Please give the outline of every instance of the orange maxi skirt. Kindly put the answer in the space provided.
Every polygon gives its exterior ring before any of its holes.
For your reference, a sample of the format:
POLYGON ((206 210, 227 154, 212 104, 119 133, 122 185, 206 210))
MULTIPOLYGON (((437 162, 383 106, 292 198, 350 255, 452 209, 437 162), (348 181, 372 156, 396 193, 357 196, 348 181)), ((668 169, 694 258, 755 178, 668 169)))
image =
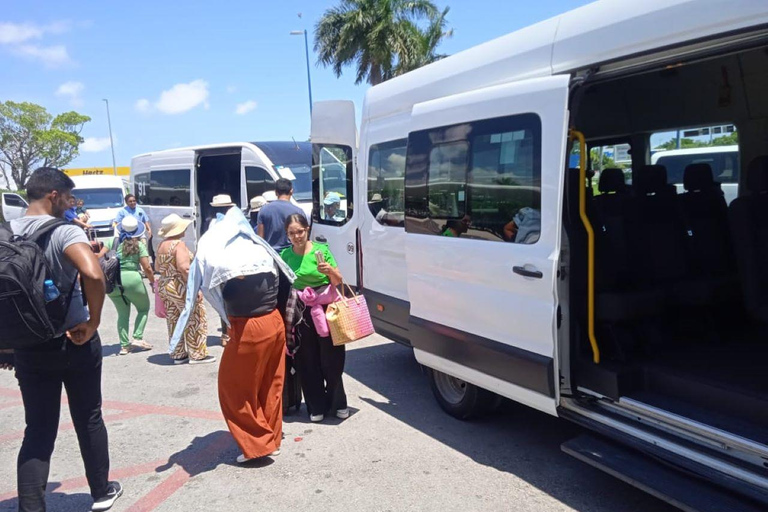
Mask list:
POLYGON ((218 383, 220 406, 229 430, 246 458, 255 458, 267 455, 280 448, 282 433, 282 397, 285 372, 285 333, 283 320, 279 312, 275 310, 261 317, 230 317, 230 341, 225 348, 219 368, 218 383))

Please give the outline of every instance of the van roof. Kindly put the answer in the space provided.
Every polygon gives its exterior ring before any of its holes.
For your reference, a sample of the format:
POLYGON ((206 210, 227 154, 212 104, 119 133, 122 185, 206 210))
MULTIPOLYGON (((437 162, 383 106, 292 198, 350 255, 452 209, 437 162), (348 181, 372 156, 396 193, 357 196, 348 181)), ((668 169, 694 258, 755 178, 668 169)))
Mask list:
POLYGON ((371 119, 393 115, 410 110, 414 104, 437 98, 503 83, 576 71, 651 51, 668 48, 718 35, 733 33, 768 23, 768 9, 765 0, 616 0, 600 0, 461 52, 373 87, 367 91, 363 119, 371 119))
POLYGON ((311 143, 304 141, 297 142, 291 141, 258 141, 256 142, 239 142, 221 143, 175 148, 149 152, 147 153, 136 155, 133 158, 143 157, 180 151, 196 151, 212 149, 233 148, 254 146, 260 150, 274 163, 281 165, 285 165, 311 162, 311 143))
POLYGON ((75 184, 75 188, 83 189, 102 188, 124 188, 125 183, 122 177, 118 176, 100 175, 96 175, 92 176, 73 176, 71 178, 75 184))

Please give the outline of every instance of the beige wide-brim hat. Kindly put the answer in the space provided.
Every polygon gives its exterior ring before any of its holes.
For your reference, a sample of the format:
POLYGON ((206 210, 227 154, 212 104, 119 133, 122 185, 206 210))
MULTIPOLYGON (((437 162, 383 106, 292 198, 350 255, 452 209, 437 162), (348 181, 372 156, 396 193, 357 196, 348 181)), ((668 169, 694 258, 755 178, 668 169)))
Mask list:
POLYGON ((209 204, 213 207, 230 207, 235 206, 230 196, 226 194, 221 194, 213 197, 212 202, 209 204))
POLYGON ((250 212, 255 212, 259 211, 262 207, 266 205, 267 203, 266 199, 262 196, 256 196, 250 200, 250 212))
POLYGON ((171 214, 162 219, 161 227, 158 231, 158 236, 165 238, 172 237, 184 233, 193 220, 185 219, 176 214, 171 214))

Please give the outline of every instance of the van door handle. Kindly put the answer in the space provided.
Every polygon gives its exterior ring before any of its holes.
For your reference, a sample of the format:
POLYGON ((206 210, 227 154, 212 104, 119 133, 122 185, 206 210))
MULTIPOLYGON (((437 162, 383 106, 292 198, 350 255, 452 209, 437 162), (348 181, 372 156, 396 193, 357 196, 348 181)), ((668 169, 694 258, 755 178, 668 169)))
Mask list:
POLYGON ((522 266, 513 266, 513 272, 522 276, 527 277, 539 279, 543 278, 543 272, 536 270, 530 270, 522 266))
POLYGON ((322 235, 319 235, 315 237, 315 241, 322 243, 327 243, 327 239, 326 237, 322 235))
POLYGON ((190 218, 193 216, 190 214, 183 214, 182 217, 185 218, 190 218))

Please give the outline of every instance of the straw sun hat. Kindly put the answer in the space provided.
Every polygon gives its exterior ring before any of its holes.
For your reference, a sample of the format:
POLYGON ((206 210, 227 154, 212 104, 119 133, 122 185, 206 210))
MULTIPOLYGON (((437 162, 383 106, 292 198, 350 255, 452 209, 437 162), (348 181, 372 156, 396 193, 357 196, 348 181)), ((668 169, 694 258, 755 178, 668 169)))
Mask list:
POLYGON ((162 219, 161 226, 158 232, 158 236, 165 238, 172 237, 183 233, 192 222, 190 219, 184 219, 176 214, 171 214, 162 219))
POLYGON ((229 194, 220 194, 214 196, 210 205, 213 207, 230 207, 235 206, 229 194))

